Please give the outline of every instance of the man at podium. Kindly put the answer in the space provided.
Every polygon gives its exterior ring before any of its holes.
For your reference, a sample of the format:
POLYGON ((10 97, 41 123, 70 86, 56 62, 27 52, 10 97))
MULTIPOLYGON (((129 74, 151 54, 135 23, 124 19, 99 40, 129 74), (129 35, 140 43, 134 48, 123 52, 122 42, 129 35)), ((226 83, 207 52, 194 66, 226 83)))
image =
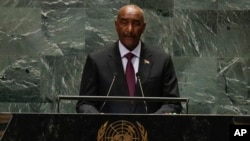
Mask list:
MULTIPOLYGON (((80 87, 80 96, 120 96, 143 97, 179 97, 178 84, 171 56, 160 49, 161 47, 148 46, 141 40, 141 36, 145 29, 146 25, 144 18, 144 13, 142 9, 135 5, 125 5, 118 12, 117 18, 115 22, 115 25, 119 40, 111 45, 90 54, 87 57, 82 76, 82 79, 80 87)), ((79 100, 76 105, 76 111, 79 113, 152 113, 157 114, 180 113, 182 108, 180 103, 168 102, 153 102, 123 101, 125 102, 117 101, 101 101, 79 100)))

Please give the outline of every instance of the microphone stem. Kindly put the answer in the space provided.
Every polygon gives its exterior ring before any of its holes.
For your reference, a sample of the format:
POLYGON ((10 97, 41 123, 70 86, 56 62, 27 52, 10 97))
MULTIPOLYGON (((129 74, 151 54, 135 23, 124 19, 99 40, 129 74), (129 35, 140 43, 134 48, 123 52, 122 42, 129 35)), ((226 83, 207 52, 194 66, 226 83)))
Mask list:
MULTIPOLYGON (((138 80, 141 92, 143 97, 145 97, 144 94, 142 87, 141 80, 140 81, 140 76, 138 74, 137 78, 138 76, 138 80)), ((146 113, 148 113, 147 104, 145 100, 142 102, 144 102, 146 113)))
MULTIPOLYGON (((116 77, 116 75, 114 75, 113 79, 110 86, 106 96, 109 96, 111 90, 115 81, 116 77)), ((101 112, 106 103, 107 100, 105 100, 102 105, 99 111, 101 112)))

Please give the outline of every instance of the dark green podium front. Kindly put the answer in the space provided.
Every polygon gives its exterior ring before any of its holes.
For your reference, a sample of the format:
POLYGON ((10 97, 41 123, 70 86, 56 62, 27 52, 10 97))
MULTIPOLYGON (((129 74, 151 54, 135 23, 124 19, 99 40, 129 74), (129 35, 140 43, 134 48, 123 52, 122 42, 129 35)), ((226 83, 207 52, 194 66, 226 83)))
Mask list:
POLYGON ((11 114, 12 117, 8 125, 2 138, 2 141, 174 141, 220 141, 229 141, 229 126, 232 124, 240 124, 243 122, 249 122, 250 116, 230 116, 208 115, 100 115, 92 114, 94 115, 86 114, 11 114))

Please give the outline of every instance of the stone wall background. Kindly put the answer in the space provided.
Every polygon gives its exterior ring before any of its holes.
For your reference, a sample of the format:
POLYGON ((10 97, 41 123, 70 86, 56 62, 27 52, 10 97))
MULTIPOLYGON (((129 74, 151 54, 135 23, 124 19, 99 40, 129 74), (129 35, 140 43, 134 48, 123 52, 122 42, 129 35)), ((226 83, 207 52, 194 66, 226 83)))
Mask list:
MULTIPOLYGON (((157 47, 163 46, 166 52, 172 55, 180 86, 181 96, 190 98, 189 107, 189 113, 196 114, 234 114, 245 115, 250 113, 250 7, 250 0, 208 0, 204 1, 196 0, 0 0, 0 112, 25 112, 52 113, 56 112, 56 95, 78 95, 81 75, 86 55, 91 52, 103 47, 107 43, 117 40, 114 23, 118 9, 125 4, 136 4, 144 9, 147 23, 147 28, 143 36, 143 41, 157 47)), ((63 101, 60 108, 61 112, 74 113, 75 101, 63 101)))

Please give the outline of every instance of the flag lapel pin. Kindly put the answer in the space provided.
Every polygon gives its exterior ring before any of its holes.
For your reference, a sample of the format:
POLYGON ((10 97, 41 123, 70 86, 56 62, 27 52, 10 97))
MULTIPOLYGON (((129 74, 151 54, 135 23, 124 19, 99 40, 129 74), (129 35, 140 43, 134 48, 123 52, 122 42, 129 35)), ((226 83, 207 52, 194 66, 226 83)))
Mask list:
POLYGON ((150 64, 150 61, 146 59, 144 59, 144 64, 150 64))

